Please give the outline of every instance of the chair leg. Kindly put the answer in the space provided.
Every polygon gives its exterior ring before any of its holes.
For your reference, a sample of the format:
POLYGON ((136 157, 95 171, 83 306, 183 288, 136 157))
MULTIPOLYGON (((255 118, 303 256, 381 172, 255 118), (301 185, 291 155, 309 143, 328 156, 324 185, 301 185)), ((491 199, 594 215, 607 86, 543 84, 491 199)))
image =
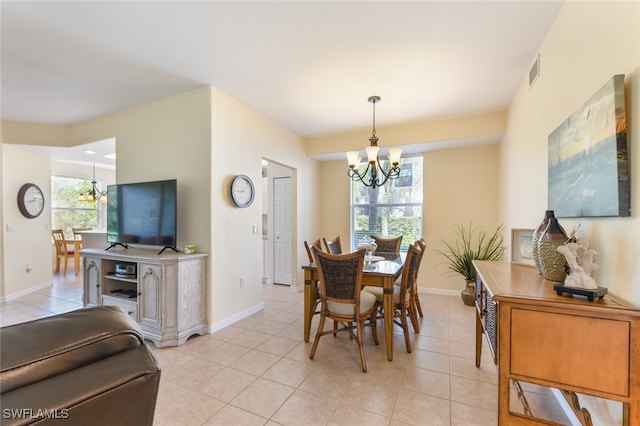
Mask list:
POLYGON ((416 291, 414 294, 414 302, 420 317, 424 317, 418 293, 416 289, 416 291))
POLYGON ((66 277, 68 266, 68 258, 69 257, 65 256, 64 263, 64 274, 66 277))
POLYGON ((412 301, 409 306, 409 314, 412 325, 415 333, 419 333, 420 331, 420 326, 417 314, 415 305, 414 305, 413 301, 412 301))
POLYGON ((359 349, 360 356, 362 367, 362 371, 366 373, 367 372, 367 368, 365 358, 363 343, 363 339, 362 335, 363 329, 363 324, 361 321, 357 321, 356 325, 357 331, 357 335, 356 337, 359 349))
POLYGON ((55 272, 57 275, 60 271, 60 257, 58 256, 56 256, 56 261, 55 272))
POLYGON ((377 310, 375 309, 371 312, 369 322, 370 322, 373 339, 375 344, 379 346, 379 343, 377 335, 377 310))
POLYGON ((401 323, 404 333, 405 343, 408 354, 412 352, 411 338, 409 333, 407 317, 407 308, 403 307, 400 310, 400 317, 401 323))
POLYGON ((324 326, 325 321, 325 317, 321 312, 320 317, 320 319, 318 327, 316 334, 310 353, 309 358, 313 359, 318 346, 319 340, 321 336, 324 326))

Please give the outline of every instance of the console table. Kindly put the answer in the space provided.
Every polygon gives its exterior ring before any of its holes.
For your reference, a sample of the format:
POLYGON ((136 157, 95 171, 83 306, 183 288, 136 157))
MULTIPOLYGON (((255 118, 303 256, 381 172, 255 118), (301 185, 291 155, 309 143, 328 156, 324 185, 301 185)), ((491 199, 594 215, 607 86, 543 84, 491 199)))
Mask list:
POLYGON ((80 251, 83 256, 83 282, 84 292, 83 299, 85 305, 111 305, 121 307, 136 321, 140 324, 144 337, 154 342, 157 347, 176 346, 183 344, 193 334, 207 334, 206 313, 206 253, 189 254, 166 252, 158 255, 158 249, 114 247, 108 250, 100 249, 84 249, 80 251), (119 273, 119 269, 123 269, 126 273, 119 273))
POLYGON ((494 360, 498 365, 499 384, 498 415, 499 425, 558 424, 535 418, 535 412, 525 409, 526 415, 510 411, 510 387, 513 381, 519 389, 519 381, 563 390, 564 395, 580 393, 621 402, 623 409, 623 421, 625 425, 640 425, 640 311, 608 295, 592 301, 580 296, 559 296, 553 289, 554 282, 545 280, 531 267, 501 262, 473 261, 477 271, 476 290, 476 365, 480 364, 482 333, 486 334, 494 360))

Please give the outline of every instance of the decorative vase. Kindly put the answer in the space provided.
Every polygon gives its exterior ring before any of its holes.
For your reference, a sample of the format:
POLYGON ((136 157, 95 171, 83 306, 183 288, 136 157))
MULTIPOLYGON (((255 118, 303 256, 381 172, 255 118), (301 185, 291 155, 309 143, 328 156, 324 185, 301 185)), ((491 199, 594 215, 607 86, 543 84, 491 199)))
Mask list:
POLYGON ((556 250, 560 246, 566 244, 567 240, 567 235, 566 233, 555 217, 551 217, 545 230, 541 235, 537 244, 539 260, 544 278, 551 281, 563 282, 566 276, 564 268, 566 260, 564 256, 556 250))
POLYGON ((471 280, 465 280, 466 284, 465 288, 461 292, 461 297, 465 305, 470 306, 475 306, 475 281, 471 280))
POLYGON ((554 210, 546 210, 543 220, 533 233, 532 238, 532 251, 534 262, 537 272, 541 275, 543 274, 539 258, 538 243, 540 237, 547 227, 549 219, 554 217, 554 210))

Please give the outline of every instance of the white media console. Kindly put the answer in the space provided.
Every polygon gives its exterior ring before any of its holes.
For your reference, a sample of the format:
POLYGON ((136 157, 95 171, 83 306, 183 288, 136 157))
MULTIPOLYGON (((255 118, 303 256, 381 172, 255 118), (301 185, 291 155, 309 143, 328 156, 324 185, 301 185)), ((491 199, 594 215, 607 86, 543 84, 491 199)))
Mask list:
POLYGON ((84 249, 79 252, 83 255, 83 282, 84 292, 83 299, 85 306, 94 305, 113 305, 121 307, 140 324, 145 337, 153 342, 157 347, 176 346, 183 344, 193 334, 207 334, 206 313, 206 254, 201 253, 191 254, 174 253, 169 251, 159 254, 157 249, 114 247, 108 250, 94 248, 84 249))

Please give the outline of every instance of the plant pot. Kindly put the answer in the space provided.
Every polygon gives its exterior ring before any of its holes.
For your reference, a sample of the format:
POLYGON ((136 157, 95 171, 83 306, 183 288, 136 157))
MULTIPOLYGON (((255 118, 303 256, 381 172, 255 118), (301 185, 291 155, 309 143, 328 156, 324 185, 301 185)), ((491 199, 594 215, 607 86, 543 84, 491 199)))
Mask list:
POLYGON ((465 280, 466 282, 465 288, 461 292, 461 297, 465 305, 470 306, 475 306, 475 281, 471 280, 465 280))

